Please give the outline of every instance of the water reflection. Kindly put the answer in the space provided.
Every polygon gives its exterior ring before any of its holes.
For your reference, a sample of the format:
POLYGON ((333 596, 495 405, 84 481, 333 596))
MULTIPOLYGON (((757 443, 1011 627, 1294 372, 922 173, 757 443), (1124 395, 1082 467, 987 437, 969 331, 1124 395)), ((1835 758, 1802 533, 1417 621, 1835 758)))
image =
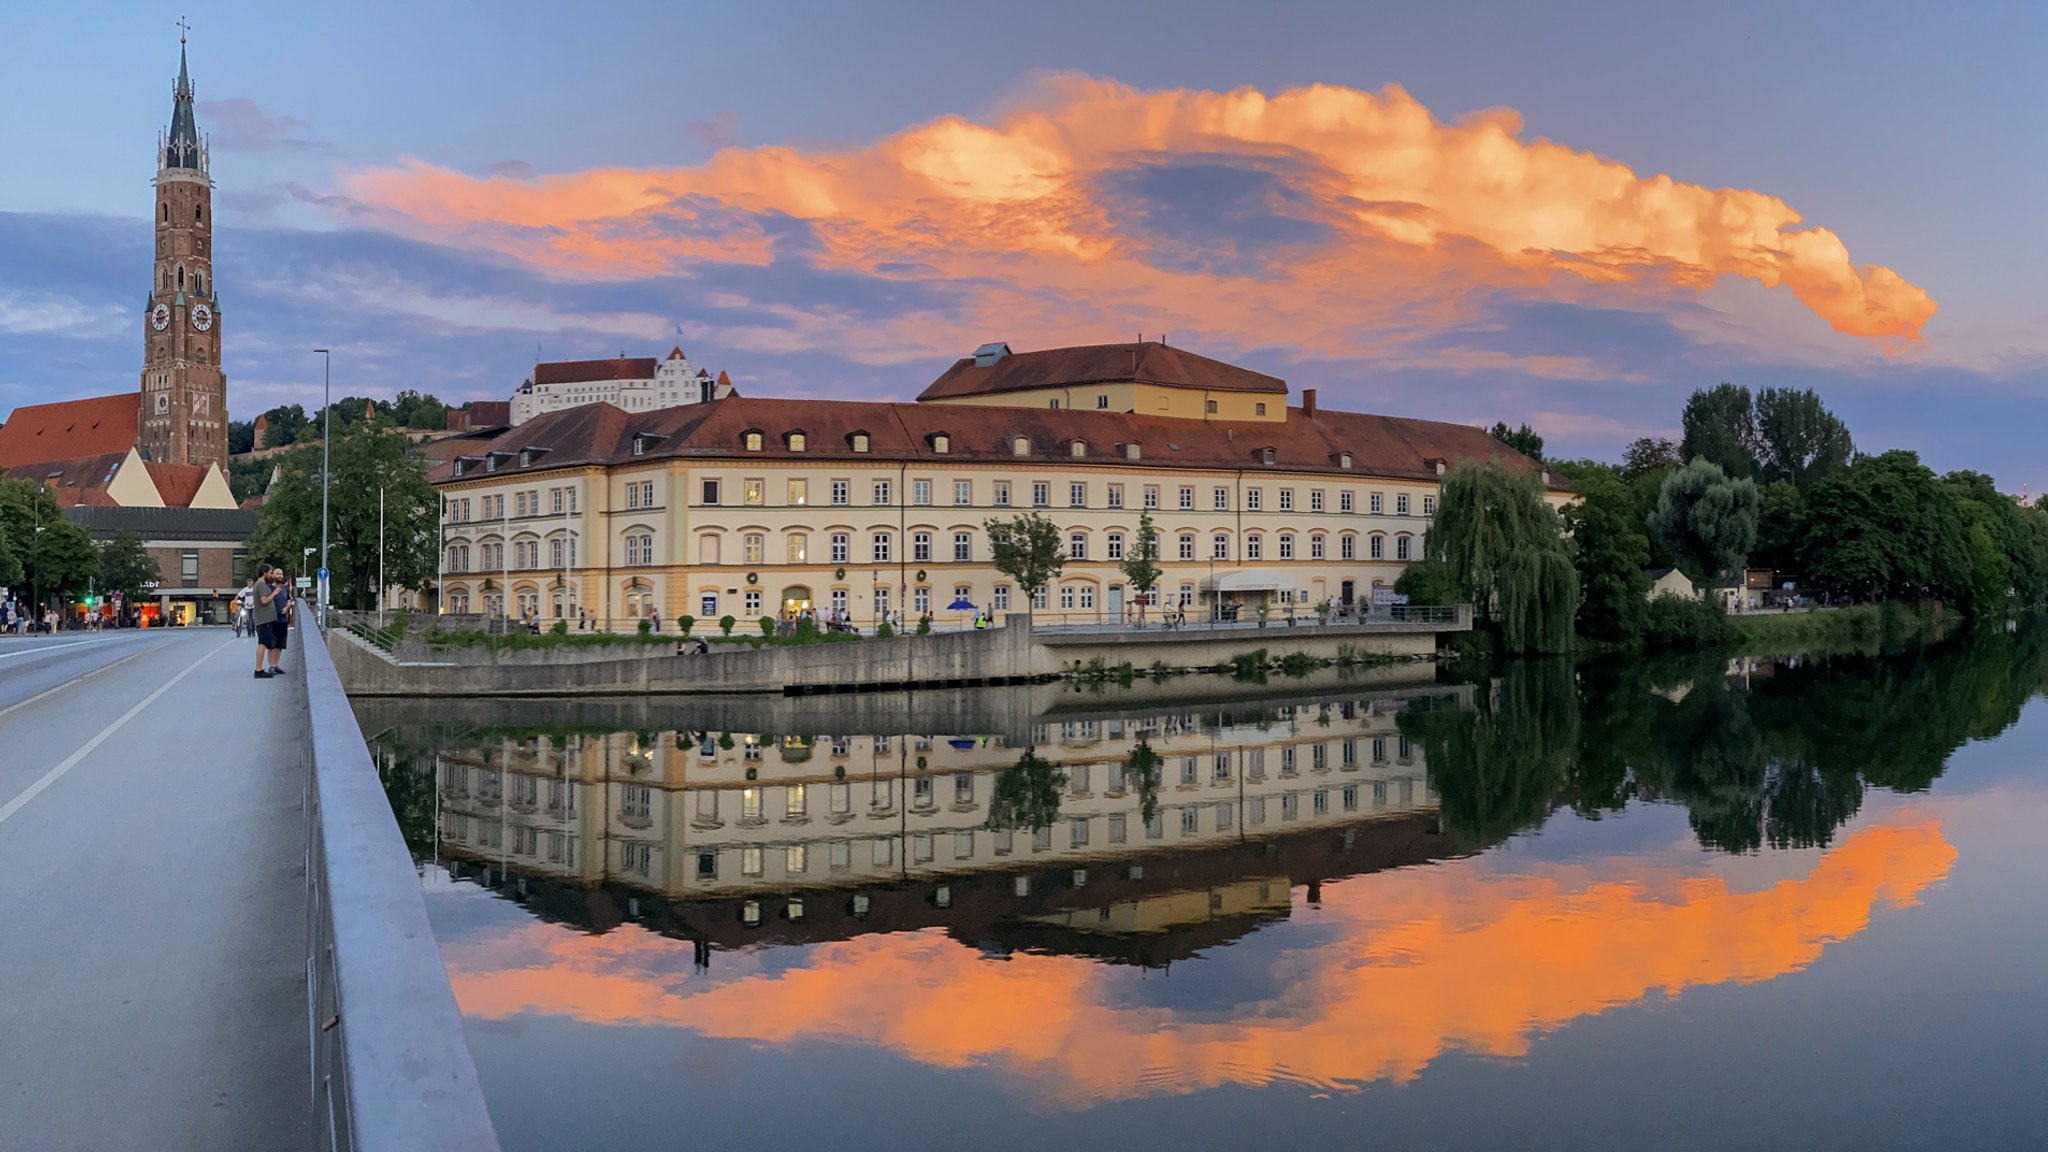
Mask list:
POLYGON ((1483 682, 1229 707, 1068 710, 998 733, 952 735, 803 728, 804 734, 679 726, 635 730, 398 725, 376 736, 395 810, 430 873, 519 903, 517 915, 436 920, 457 999, 472 1021, 561 1020, 584 1026, 682 1029, 694 1037, 769 1046, 850 1045, 936 1069, 995 1069, 1005 1094, 1064 1111, 1233 1086, 1305 1085, 1319 1090, 1413 1080, 1449 1051, 1516 1059, 1544 1032, 1650 998, 1707 986, 1752 986, 1800 971, 1883 915, 1930 898, 1959 858, 1942 804, 1924 797, 1960 745, 2007 729, 2044 678, 2042 633, 2027 628, 1922 652, 1821 660, 1517 665, 1483 682))

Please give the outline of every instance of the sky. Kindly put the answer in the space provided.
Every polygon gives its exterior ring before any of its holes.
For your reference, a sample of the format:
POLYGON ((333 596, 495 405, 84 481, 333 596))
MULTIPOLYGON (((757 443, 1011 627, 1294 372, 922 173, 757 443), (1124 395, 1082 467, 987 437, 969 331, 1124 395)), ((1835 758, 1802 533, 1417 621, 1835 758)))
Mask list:
MULTIPOLYGON (((1935 469, 1979 468, 2013 491, 2048 484, 2031 432, 2048 414, 2048 339, 2040 319, 2048 226, 2035 204, 2048 158, 2036 144, 2047 8, 2017 4, 1481 4, 943 3, 364 2, 340 6, 214 3, 191 15, 190 60, 216 183, 216 271, 232 414, 318 400, 319 347, 332 347, 336 395, 419 389, 457 400, 508 396, 536 360, 663 354, 672 344, 751 394, 907 400, 976 344, 1001 339, 1020 349, 1156 337, 1321 389, 1321 405, 1473 423, 1532 423, 1555 456, 1615 457, 1632 437, 1675 434, 1685 394, 1716 382, 1817 388, 1868 450, 1913 448, 1935 469)), ((135 388, 149 270, 149 184, 178 61, 177 5, 81 2, 0 9, 0 147, 13 178, 0 184, 0 407, 135 388)))

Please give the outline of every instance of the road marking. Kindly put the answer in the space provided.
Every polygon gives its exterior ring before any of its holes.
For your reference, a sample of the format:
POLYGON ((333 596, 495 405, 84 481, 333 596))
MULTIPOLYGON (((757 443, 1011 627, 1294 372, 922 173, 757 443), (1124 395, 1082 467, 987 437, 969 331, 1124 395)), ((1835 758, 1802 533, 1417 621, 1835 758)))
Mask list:
POLYGON ((233 644, 231 639, 209 651, 173 677, 102 730, 70 756, 46 773, 14 799, 0 808, 0 825, 5 822, 74 767, 99 746, 214 655, 233 644))
POLYGON ((57 644, 48 644, 13 653, 0 654, 0 660, 38 655, 70 648, 100 642, 93 640, 82 640, 57 644))
POLYGON ((149 649, 139 647, 136 651, 80 674, 26 699, 0 709, 0 718, 33 704, 85 680, 116 667, 147 653, 149 649))

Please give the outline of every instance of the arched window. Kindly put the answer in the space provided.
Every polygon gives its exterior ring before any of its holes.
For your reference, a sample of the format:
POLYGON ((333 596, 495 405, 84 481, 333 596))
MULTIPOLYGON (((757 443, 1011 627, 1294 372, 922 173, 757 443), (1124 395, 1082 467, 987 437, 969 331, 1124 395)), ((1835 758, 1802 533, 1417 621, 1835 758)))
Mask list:
POLYGON ((766 538, 760 533, 748 533, 743 536, 743 563, 750 564, 758 564, 762 563, 766 538))
POLYGON ((626 565, 631 566, 651 566, 654 562, 653 535, 647 532, 637 531, 628 533, 625 539, 626 565))
POLYGON ((468 614, 470 610, 470 595, 467 589, 457 588, 450 591, 448 597, 447 612, 454 614, 468 614))
POLYGON ((790 452, 802 452, 806 450, 807 437, 804 432, 789 432, 786 437, 786 446, 790 452))
POLYGON ((168 224, 168 215, 169 211, 167 202, 162 205, 162 221, 168 224))
POLYGON ((1230 539, 1228 534, 1220 532, 1214 535, 1212 542, 1212 558, 1218 560, 1229 560, 1229 547, 1230 539))
POLYGON ((787 547, 787 561, 792 564, 801 564, 807 562, 807 534, 802 532, 791 532, 786 535, 787 547))
POLYGON ((1257 560, 1262 559, 1262 537, 1256 533, 1250 533, 1245 538, 1245 559, 1250 560, 1257 560))
POLYGON ((1380 560, 1385 558, 1385 536, 1376 533, 1369 537, 1369 546, 1368 557, 1373 560, 1380 560))
POLYGON ((554 619, 568 619, 578 616, 578 604, 576 592, 573 587, 555 588, 552 594, 552 611, 554 619))
POLYGON ((1411 559, 1411 542, 1413 537, 1407 534, 1401 534, 1396 537, 1396 560, 1405 561, 1411 559))
POLYGON ((195 205, 194 212, 194 217, 195 223, 203 222, 203 206, 195 205))
POLYGON ((752 452, 758 452, 762 450, 764 443, 764 435, 758 431, 748 431, 743 434, 743 442, 745 450, 752 452))
POLYGON ((1012 450, 1014 456, 1029 456, 1031 448, 1029 437, 1018 436, 1012 439, 1012 450))
POLYGON ((1069 542, 1069 558, 1075 560, 1087 560, 1087 533, 1079 531, 1070 533, 1069 542))
POLYGON ((181 265, 177 270, 177 287, 182 290, 185 285, 185 270, 181 265))

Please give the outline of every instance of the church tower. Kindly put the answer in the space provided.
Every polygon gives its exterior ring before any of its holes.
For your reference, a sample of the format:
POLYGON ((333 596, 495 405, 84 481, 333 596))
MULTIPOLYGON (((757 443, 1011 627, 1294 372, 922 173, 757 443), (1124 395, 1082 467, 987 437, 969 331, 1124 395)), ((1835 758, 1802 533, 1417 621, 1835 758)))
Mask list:
POLYGON ((159 140, 154 209, 154 268, 146 308, 138 444, 148 459, 167 463, 227 466, 226 380, 220 361, 221 328, 219 302, 211 266, 213 221, 208 150, 196 127, 193 88, 189 78, 181 35, 180 69, 173 92, 173 109, 168 134, 159 140))

